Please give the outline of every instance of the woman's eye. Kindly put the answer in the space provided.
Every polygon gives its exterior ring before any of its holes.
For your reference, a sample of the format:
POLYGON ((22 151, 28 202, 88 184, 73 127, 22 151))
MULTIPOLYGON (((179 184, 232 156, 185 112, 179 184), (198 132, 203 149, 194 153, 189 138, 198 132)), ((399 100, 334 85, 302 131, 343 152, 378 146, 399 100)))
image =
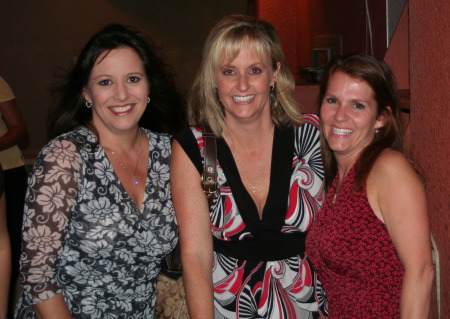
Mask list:
POLYGON ((223 74, 226 75, 233 75, 234 73, 232 69, 225 69, 224 71, 223 69, 223 74))
POLYGON ((251 74, 259 74, 263 71, 259 68, 255 67, 253 68, 251 68, 250 71, 251 74))
POLYGON ((112 83, 111 82, 111 81, 107 79, 103 80, 102 79, 99 83, 100 86, 106 86, 112 83))
POLYGON ((140 80, 140 78, 136 76, 132 76, 129 78, 129 82, 134 83, 138 83, 140 80))
POLYGON ((325 101, 330 104, 332 104, 336 103, 336 99, 334 98, 326 98, 325 101))
POLYGON ((366 106, 360 103, 355 103, 355 108, 360 109, 364 109, 365 107, 366 106))

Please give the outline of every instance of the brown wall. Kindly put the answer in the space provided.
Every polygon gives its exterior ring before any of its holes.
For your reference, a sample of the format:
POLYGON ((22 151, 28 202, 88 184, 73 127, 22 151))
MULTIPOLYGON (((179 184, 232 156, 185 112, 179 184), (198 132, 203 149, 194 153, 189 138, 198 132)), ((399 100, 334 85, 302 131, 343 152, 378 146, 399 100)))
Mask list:
MULTIPOLYGON (((259 0, 256 15, 274 24, 280 37, 286 56, 287 63, 292 71, 296 72, 295 66, 312 66, 311 52, 315 35, 329 35, 341 38, 341 50, 343 54, 354 52, 371 52, 366 31, 366 19, 364 1, 358 0, 335 1, 331 0, 288 0, 281 2, 277 0, 259 0)), ((377 0, 368 0, 372 24, 373 42, 373 51, 375 56, 383 58, 386 52, 386 25, 385 2, 377 0)))
MULTIPOLYGON (((426 1, 409 1, 410 37, 410 78, 411 106, 410 124, 411 144, 413 160, 422 167, 425 173, 428 200, 432 231, 435 237, 440 257, 441 318, 450 318, 450 182, 450 117, 449 113, 450 83, 449 79, 450 71, 450 60, 449 56, 450 42, 450 2, 446 0, 430 0, 426 1)), ((435 306, 432 318, 437 318, 435 306)))
POLYGON ((187 92, 201 59, 201 50, 205 39, 212 26, 226 14, 237 13, 245 13, 249 10, 247 1, 237 0, 188 0, 62 0, 0 0, 0 73, 10 83, 16 94, 19 105, 24 115, 31 134, 31 145, 24 153, 33 153, 42 147, 45 141, 45 124, 51 99, 49 88, 61 82, 55 76, 60 68, 69 68, 73 60, 89 37, 103 25, 114 22, 132 25, 148 34, 162 49, 161 53, 169 64, 173 65, 178 75, 179 85, 183 93, 187 92))

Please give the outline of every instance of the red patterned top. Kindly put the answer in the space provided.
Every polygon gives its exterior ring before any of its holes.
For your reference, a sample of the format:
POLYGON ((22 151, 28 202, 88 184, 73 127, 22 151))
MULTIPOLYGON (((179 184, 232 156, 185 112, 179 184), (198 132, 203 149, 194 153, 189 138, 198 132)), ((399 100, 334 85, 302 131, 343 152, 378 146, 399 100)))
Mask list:
POLYGON ((333 207, 333 202, 338 176, 334 180, 323 207, 309 232, 307 240, 307 255, 314 267, 322 283, 328 298, 329 318, 390 318, 399 318, 400 308, 400 294, 404 270, 385 226, 376 216, 369 204, 366 189, 358 192, 354 191, 352 186, 355 179, 355 171, 353 167, 344 181, 333 207))

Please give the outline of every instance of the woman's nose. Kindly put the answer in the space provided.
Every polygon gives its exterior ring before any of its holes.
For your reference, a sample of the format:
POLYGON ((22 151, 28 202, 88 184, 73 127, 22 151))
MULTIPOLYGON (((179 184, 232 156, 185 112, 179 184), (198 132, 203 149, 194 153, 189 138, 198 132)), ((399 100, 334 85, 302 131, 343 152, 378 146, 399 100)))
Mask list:
POLYGON ((126 84, 121 83, 117 83, 116 86, 116 90, 115 94, 117 99, 120 101, 125 101, 127 97, 128 91, 127 93, 127 89, 125 85, 126 84))
POLYGON ((347 109, 345 106, 341 105, 336 109, 334 116, 337 121, 344 121, 348 118, 347 109))
POLYGON ((246 91, 249 87, 249 80, 247 76, 245 75, 241 75, 243 76, 239 76, 238 81, 238 89, 241 91, 246 91))

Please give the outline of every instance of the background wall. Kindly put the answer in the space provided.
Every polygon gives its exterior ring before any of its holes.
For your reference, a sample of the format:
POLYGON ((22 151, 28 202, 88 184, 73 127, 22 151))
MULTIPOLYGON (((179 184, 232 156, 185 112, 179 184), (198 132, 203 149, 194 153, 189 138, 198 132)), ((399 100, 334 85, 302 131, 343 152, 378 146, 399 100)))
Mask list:
POLYGON ((30 136, 30 146, 23 152, 31 156, 45 144, 45 127, 48 111, 51 101, 50 88, 62 82, 56 75, 61 75, 61 70, 70 68, 76 56, 92 34, 98 31, 103 25, 114 22, 133 26, 146 33, 161 47, 160 55, 165 57, 166 62, 172 65, 178 75, 178 83, 182 93, 187 93, 200 61, 203 43, 212 26, 223 16, 233 13, 246 13, 252 10, 247 1, 241 0, 188 0, 62 0, 0 0, 0 73, 11 85, 29 128, 30 136))
MULTIPOLYGON (((450 144, 449 140, 450 134, 450 107, 448 102, 450 97, 450 60, 449 56, 450 40, 450 2, 446 0, 430 0, 426 1, 409 1, 410 59, 410 80, 411 108, 410 121, 411 147, 413 160, 424 169, 431 225, 436 241, 440 257, 440 263, 441 319, 450 318, 450 193, 449 189, 450 177, 450 144)), ((432 319, 437 318, 437 310, 434 305, 432 319)))
MULTIPOLYGON (((286 0, 281 6, 279 0, 259 0, 256 9, 256 15, 273 23, 276 28, 285 52, 287 62, 291 70, 296 73, 296 66, 312 66, 312 48, 317 47, 317 43, 332 47, 340 53, 364 52, 371 53, 368 34, 368 27, 366 21, 366 13, 364 1, 358 0, 337 1, 333 0, 286 0), (318 36, 327 36, 319 39, 318 36)), ((369 0, 368 6, 372 23, 373 54, 379 58, 383 58, 386 51, 386 18, 385 1, 369 0)))

